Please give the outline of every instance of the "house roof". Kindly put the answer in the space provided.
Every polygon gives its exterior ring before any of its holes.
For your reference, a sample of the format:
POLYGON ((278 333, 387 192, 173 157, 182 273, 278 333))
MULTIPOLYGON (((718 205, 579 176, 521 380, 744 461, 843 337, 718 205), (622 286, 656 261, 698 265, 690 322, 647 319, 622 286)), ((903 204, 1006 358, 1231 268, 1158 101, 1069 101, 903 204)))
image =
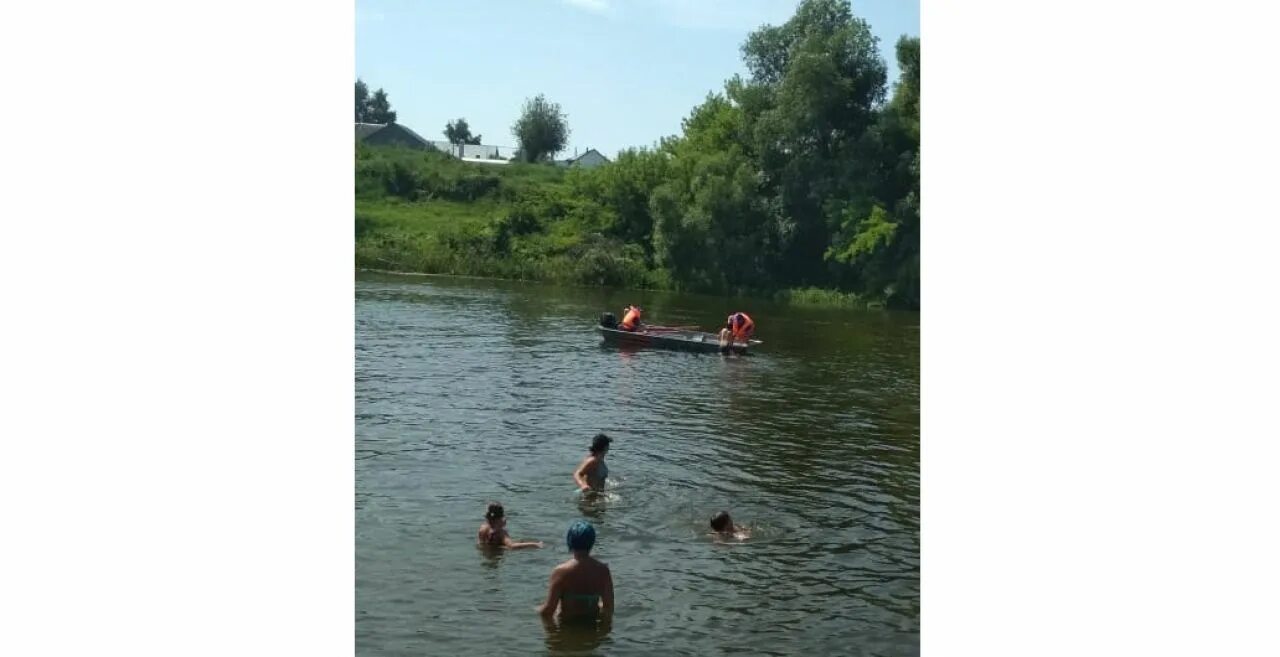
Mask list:
POLYGON ((581 154, 574 157, 558 161, 564 165, 570 165, 584 158, 589 154, 593 152, 607 162, 611 162, 611 160, 595 149, 591 148, 581 154))
POLYGON ((355 138, 362 140, 390 125, 394 125, 407 133, 422 143, 430 146, 431 142, 425 139, 409 128, 401 124, 355 123, 355 138))
POLYGON ((570 161, 576 161, 586 157, 589 154, 594 152, 595 153, 602 158, 607 161, 609 161, 609 159, 597 150, 592 148, 576 157, 571 159, 570 161))
POLYGON ((363 139, 384 128, 387 124, 355 123, 355 138, 359 139, 363 139))
POLYGON ((417 134, 416 132, 406 126, 399 124, 395 124, 420 141, 425 144, 430 144, 430 141, 417 134))

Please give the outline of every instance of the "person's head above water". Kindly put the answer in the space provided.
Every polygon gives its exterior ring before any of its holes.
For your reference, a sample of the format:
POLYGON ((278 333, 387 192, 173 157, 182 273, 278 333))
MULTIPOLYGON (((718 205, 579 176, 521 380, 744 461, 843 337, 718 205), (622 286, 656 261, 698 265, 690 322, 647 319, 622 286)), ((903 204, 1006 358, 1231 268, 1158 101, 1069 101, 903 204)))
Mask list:
POLYGON ((495 502, 490 502, 485 515, 485 519, 492 524, 504 518, 505 514, 503 506, 499 503, 495 502))
POLYGON ((713 530, 720 532, 729 531, 732 527, 732 522, 729 514, 725 511, 721 511, 713 516, 710 521, 710 524, 713 530))
POLYGON ((592 454, 597 456, 601 455, 608 450, 612 439, 603 433, 599 433, 593 437, 591 445, 589 449, 592 454))
POLYGON ((596 537, 594 528, 589 522, 582 520, 576 520, 570 526, 566 535, 566 542, 569 550, 576 552, 580 551, 588 552, 592 549, 596 537))

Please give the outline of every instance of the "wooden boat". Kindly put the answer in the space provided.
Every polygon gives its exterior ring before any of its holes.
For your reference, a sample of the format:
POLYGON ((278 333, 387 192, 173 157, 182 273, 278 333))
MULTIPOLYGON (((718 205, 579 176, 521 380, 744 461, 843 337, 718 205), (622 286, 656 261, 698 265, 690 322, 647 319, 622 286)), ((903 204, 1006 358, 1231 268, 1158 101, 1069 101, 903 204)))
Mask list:
MULTIPOLYGON (((605 343, 624 346, 654 347, 688 351, 714 353, 722 351, 717 334, 690 330, 651 328, 642 328, 636 331, 629 331, 597 325, 597 329, 601 334, 605 343)), ((738 354, 746 354, 749 344, 738 341, 722 350, 738 354)), ((753 339, 751 343, 759 343, 753 339)))
POLYGON ((699 331, 690 327, 671 327, 643 325, 637 331, 628 331, 617 328, 616 318, 610 313, 603 313, 596 328, 601 333, 604 343, 622 346, 655 347, 696 352, 746 354, 750 345, 761 344, 757 339, 748 342, 736 341, 729 345, 721 346, 718 334, 699 331))

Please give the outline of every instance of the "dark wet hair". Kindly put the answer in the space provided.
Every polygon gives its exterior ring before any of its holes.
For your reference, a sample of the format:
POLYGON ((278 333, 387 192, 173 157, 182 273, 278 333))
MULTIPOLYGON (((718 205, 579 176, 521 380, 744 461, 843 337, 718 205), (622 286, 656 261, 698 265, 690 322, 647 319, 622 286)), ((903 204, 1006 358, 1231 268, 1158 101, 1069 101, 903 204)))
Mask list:
POLYGON ((597 454, 602 451, 608 449, 612 439, 603 433, 598 433, 593 438, 589 451, 593 454, 597 454))
POLYGON ((731 521, 730 516, 726 511, 720 511, 711 518, 710 523, 713 530, 718 531, 723 531, 728 528, 731 521))
POLYGON ((588 522, 584 520, 576 520, 570 526, 566 535, 566 542, 570 551, 590 551, 594 544, 596 536, 594 527, 588 522))
POLYGON ((486 520, 491 521, 502 518, 506 515, 502 504, 495 502, 489 503, 487 511, 485 515, 486 520))

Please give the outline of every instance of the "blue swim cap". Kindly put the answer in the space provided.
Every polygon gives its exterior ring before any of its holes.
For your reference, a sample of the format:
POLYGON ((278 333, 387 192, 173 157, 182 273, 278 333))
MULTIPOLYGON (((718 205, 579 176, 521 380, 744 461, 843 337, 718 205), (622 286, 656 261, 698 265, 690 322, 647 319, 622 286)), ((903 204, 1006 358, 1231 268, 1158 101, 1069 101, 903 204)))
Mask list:
POLYGON ((568 548, 572 551, 588 551, 593 547, 596 535, 594 527, 588 522, 583 520, 576 520, 570 526, 567 533, 566 538, 568 548))

